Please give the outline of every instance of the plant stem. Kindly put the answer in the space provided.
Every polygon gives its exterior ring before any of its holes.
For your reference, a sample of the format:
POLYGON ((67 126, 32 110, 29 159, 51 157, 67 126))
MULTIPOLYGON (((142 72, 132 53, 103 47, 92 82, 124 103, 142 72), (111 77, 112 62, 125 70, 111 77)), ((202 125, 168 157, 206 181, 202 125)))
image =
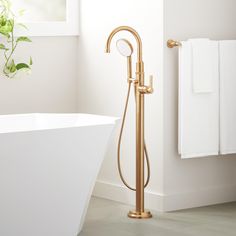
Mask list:
POLYGON ((5 53, 5 55, 6 61, 4 67, 4 74, 8 77, 9 77, 8 72, 7 74, 8 64, 9 62, 12 57, 17 46, 17 41, 15 44, 14 41, 15 41, 14 38, 14 18, 13 21, 12 27, 11 38, 11 51, 8 57, 5 53))

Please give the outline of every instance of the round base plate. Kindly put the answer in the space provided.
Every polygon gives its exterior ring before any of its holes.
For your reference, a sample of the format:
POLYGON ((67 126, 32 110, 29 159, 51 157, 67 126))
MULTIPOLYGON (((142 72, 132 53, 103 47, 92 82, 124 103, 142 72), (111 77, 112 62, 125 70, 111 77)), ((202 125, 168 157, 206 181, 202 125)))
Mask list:
POLYGON ((128 214, 129 219, 130 218, 139 219, 145 219, 152 218, 152 215, 150 211, 140 212, 138 212, 134 210, 132 212, 131 210, 128 214))

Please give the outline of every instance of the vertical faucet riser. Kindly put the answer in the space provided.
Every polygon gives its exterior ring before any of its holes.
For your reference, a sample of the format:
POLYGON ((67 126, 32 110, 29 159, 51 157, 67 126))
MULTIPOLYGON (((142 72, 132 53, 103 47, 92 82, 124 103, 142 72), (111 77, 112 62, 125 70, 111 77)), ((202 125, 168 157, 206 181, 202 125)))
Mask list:
POLYGON ((148 184, 150 177, 150 169, 148 156, 146 147, 144 139, 144 95, 152 93, 153 91, 152 85, 153 83, 151 77, 149 86, 144 86, 144 64, 142 60, 142 40, 137 31, 132 28, 128 26, 121 26, 114 29, 110 34, 107 40, 106 45, 106 53, 110 53, 110 48, 113 37, 120 31, 128 31, 133 35, 136 40, 137 44, 137 50, 136 73, 136 78, 134 81, 132 78, 132 46, 127 40, 119 41, 117 47, 119 51, 123 56, 127 56, 127 69, 129 86, 125 109, 123 117, 122 122, 118 145, 118 166, 119 172, 121 179, 126 186, 130 189, 136 191, 136 208, 134 211, 130 211, 127 215, 131 218, 141 219, 146 218, 151 218, 152 216, 149 211, 145 211, 144 206, 144 189, 148 184), (120 149, 121 139, 123 131, 127 109, 130 91, 131 82, 134 82, 135 93, 136 109, 136 188, 130 187, 124 179, 121 172, 120 161, 120 149), (146 183, 144 183, 144 162, 146 156, 148 171, 148 175, 146 183), (125 51, 123 47, 128 46, 125 51))

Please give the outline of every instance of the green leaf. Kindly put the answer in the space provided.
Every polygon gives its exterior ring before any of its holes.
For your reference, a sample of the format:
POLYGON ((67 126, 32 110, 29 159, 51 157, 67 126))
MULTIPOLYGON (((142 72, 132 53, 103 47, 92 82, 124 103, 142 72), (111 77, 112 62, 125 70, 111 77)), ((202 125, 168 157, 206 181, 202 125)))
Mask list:
POLYGON ((30 66, 28 64, 24 63, 20 63, 16 65, 16 69, 18 70, 25 69, 30 69, 30 66))
POLYGON ((14 20, 12 19, 8 20, 7 19, 5 23, 0 25, 0 33, 5 36, 9 37, 9 34, 13 31, 14 25, 14 20))
POLYGON ((18 23, 17 25, 27 30, 28 30, 28 28, 25 24, 21 23, 18 23))
POLYGON ((6 48, 4 44, 0 44, 0 50, 8 50, 10 49, 6 48))
POLYGON ((33 62, 32 58, 30 57, 29 63, 21 63, 15 64, 14 58, 14 54, 19 42, 32 42, 30 38, 24 36, 16 38, 15 40, 14 35, 14 31, 15 27, 21 27, 27 30, 27 26, 21 23, 19 23, 15 22, 15 18, 24 14, 24 10, 20 10, 16 15, 12 10, 11 0, 0 0, 0 46, 0 51, 3 50, 4 58, 3 73, 9 78, 13 78, 21 69, 21 71, 30 72, 31 66, 33 62), (4 36, 5 39, 3 39, 3 36, 4 36), (3 41, 1 39, 5 40, 3 41))
POLYGON ((16 41, 17 43, 20 42, 33 42, 27 37, 20 37, 19 38, 18 37, 16 41))
POLYGON ((8 68, 11 74, 12 73, 13 73, 17 70, 14 60, 12 60, 10 66, 9 64, 8 68))
POLYGON ((33 65, 33 61, 31 56, 30 59, 29 65, 32 66, 33 65))
POLYGON ((20 15, 18 16, 23 16, 26 10, 24 9, 20 9, 18 13, 20 15))
POLYGON ((7 20, 5 16, 1 15, 0 18, 0 26, 4 26, 5 25, 7 20))

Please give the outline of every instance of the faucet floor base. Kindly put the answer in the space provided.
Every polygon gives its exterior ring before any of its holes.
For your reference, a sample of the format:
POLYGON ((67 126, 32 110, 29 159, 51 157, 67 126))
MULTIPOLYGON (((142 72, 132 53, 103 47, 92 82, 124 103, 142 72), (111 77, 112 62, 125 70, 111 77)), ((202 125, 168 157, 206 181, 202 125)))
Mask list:
POLYGON ((150 211, 138 212, 134 210, 132 212, 131 210, 128 214, 129 219, 130 218, 137 219, 145 219, 152 218, 152 215, 150 211))

